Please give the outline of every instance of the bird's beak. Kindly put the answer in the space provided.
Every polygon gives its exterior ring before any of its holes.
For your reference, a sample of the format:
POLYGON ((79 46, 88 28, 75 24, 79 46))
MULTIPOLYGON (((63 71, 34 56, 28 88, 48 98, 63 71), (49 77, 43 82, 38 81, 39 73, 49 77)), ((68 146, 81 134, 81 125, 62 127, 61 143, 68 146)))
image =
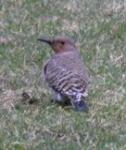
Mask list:
POLYGON ((40 38, 36 40, 43 42, 44 42, 50 45, 52 44, 52 40, 50 39, 44 38, 40 38))

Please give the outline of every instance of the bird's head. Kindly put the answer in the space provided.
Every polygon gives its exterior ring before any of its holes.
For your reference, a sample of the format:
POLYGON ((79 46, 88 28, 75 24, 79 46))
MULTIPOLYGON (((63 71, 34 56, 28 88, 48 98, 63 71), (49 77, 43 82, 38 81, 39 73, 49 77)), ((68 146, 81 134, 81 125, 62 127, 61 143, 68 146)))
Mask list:
POLYGON ((71 39, 67 37, 61 36, 57 36, 59 37, 51 38, 42 38, 38 39, 39 41, 44 42, 50 45, 54 51, 56 53, 60 53, 69 51, 73 51, 76 50, 75 42, 71 39))

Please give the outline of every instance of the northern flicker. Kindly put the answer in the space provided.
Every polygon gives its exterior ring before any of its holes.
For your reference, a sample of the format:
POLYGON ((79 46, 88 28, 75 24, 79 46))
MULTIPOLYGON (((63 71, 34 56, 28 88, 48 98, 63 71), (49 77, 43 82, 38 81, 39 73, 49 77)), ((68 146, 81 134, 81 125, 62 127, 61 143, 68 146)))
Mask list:
POLYGON ((44 71, 45 79, 48 83, 49 87, 52 89, 54 97, 55 102, 57 102, 70 101, 70 102, 75 110, 80 111, 88 111, 88 106, 85 102, 85 98, 86 98, 88 94, 89 76, 87 69, 81 57, 79 52, 76 47, 74 42, 70 38, 61 36, 60 37, 50 38, 49 39, 43 38, 37 39, 50 45, 54 52, 54 54, 46 64, 44 67, 44 71))

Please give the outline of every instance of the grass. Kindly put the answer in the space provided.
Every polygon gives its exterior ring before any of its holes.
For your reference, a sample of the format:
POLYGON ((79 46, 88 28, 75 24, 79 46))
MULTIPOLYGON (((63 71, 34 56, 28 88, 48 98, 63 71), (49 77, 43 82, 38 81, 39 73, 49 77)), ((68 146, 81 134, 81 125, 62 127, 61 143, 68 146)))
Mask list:
POLYGON ((0 150, 93 150, 126 150, 126 95, 126 4, 125 0, 82 0, 78 1, 74 0, 67 1, 41 0, 1 0, 0 5, 0 89, 0 150), (51 49, 46 45, 37 42, 37 38, 43 36, 52 36, 59 35, 64 34, 70 36, 75 39, 91 75, 91 83, 88 101, 90 105, 90 109, 89 113, 82 113, 76 112, 71 109, 63 108, 50 103, 51 96, 50 92, 45 83, 43 78, 42 71, 43 66, 46 61, 52 54, 51 49))

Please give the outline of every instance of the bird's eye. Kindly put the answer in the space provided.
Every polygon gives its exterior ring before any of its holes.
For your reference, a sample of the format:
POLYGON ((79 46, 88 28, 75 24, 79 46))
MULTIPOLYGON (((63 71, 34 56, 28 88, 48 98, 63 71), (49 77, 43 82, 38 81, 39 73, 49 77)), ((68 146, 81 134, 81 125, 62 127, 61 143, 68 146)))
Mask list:
POLYGON ((61 42, 62 45, 66 44, 64 43, 66 42, 61 42))

